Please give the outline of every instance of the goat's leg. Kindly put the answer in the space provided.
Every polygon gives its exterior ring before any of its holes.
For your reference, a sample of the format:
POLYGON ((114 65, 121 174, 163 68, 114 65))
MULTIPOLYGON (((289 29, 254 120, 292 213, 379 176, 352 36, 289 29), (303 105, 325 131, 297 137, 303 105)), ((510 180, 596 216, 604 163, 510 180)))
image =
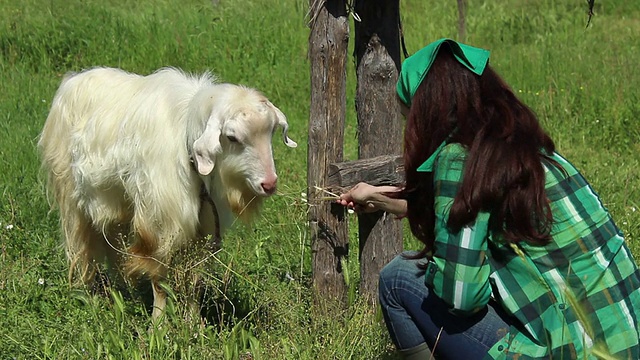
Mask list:
POLYGON ((153 304, 152 316, 153 320, 157 320, 165 309, 167 293, 160 287, 160 281, 165 280, 168 270, 166 265, 163 261, 170 261, 165 257, 159 257, 157 253, 160 241, 156 231, 147 223, 143 217, 138 216, 134 216, 133 223, 133 231, 135 234, 135 242, 128 250, 130 256, 125 265, 127 276, 132 277, 138 277, 142 275, 148 277, 151 281, 154 299, 153 304))
POLYGON ((186 276, 187 281, 186 298, 186 309, 185 320, 189 323, 193 324, 198 321, 202 327, 205 325, 201 316, 201 298, 204 292, 204 286, 202 279, 197 270, 188 272, 186 276))
POLYGON ((109 265, 109 272, 108 272, 110 283, 117 288, 121 288, 128 282, 123 273, 124 253, 125 245, 128 232, 126 232, 126 226, 120 224, 120 225, 113 226, 109 233, 103 234, 103 240, 102 244, 105 252, 107 261, 109 265))
POLYGON ((68 277, 71 284, 78 281, 87 286, 91 286, 94 282, 97 269, 97 262, 102 260, 104 256, 103 249, 101 245, 101 236, 93 227, 91 223, 81 210, 75 206, 61 209, 61 223, 65 240, 66 252, 70 265, 68 277))
POLYGON ((155 323, 158 320, 164 312, 166 305, 167 294, 165 290, 161 288, 160 283, 160 278, 154 278, 151 280, 154 298, 153 303, 152 318, 155 323))

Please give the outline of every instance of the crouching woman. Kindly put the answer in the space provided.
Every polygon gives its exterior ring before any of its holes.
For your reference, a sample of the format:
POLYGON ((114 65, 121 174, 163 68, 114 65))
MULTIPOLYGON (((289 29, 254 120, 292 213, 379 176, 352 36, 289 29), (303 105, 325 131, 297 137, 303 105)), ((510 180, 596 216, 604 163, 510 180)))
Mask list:
POLYGON ((340 203, 364 211, 386 211, 407 217, 413 234, 425 245, 421 252, 407 252, 393 259, 380 273, 379 295, 386 325, 396 346, 406 359, 428 359, 433 354, 439 359, 639 359, 640 273, 622 235, 596 193, 572 164, 556 152, 554 143, 541 127, 534 113, 516 97, 510 88, 488 64, 489 51, 441 38, 405 60, 397 86, 397 93, 407 120, 404 141, 405 184, 402 188, 376 187, 362 183, 341 196, 340 203))

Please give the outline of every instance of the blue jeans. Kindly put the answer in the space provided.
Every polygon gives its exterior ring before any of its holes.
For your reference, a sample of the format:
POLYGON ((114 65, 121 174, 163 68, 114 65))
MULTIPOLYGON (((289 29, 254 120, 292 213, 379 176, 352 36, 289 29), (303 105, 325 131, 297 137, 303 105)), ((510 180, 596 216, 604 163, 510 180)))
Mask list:
POLYGON ((469 317, 461 317, 451 314, 445 302, 431 292, 424 282, 424 271, 415 266, 425 259, 411 260, 399 255, 382 269, 379 280, 379 298, 387 328, 394 343, 399 350, 411 349, 425 342, 439 359, 482 359, 491 347, 507 333, 512 322, 498 303, 490 303, 487 308, 469 317))

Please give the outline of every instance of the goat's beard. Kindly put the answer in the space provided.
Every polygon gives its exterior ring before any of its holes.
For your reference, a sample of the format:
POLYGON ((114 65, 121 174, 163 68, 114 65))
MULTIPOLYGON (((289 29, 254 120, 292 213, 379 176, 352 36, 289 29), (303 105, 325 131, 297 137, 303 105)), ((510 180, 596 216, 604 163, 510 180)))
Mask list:
POLYGON ((256 216, 260 209, 263 202, 263 197, 257 195, 252 191, 247 188, 228 187, 227 190, 227 200, 232 211, 238 218, 244 222, 249 222, 256 216))

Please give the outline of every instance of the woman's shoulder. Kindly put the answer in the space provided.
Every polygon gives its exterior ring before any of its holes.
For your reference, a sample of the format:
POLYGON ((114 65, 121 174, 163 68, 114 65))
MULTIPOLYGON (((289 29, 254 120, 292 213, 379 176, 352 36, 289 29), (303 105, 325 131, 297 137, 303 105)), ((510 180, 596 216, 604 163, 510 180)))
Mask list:
POLYGON ((547 177, 551 176, 559 179, 558 180, 574 176, 580 174, 579 170, 566 158, 562 155, 557 152, 553 152, 552 154, 545 154, 545 157, 543 157, 543 165, 547 173, 547 177))
POLYGON ((463 155, 461 156, 466 156, 468 152, 468 150, 462 144, 455 142, 451 142, 453 143, 447 143, 442 149, 439 155, 441 157, 458 156, 463 155))
POLYGON ((457 171, 461 173, 469 151, 461 143, 449 143, 440 149, 439 153, 435 154, 434 165, 435 171, 439 172, 443 171, 447 172, 452 171, 457 171))
POLYGON ((437 154, 437 162, 443 162, 464 161, 468 154, 468 149, 460 143, 447 143, 441 150, 439 154, 437 154))

